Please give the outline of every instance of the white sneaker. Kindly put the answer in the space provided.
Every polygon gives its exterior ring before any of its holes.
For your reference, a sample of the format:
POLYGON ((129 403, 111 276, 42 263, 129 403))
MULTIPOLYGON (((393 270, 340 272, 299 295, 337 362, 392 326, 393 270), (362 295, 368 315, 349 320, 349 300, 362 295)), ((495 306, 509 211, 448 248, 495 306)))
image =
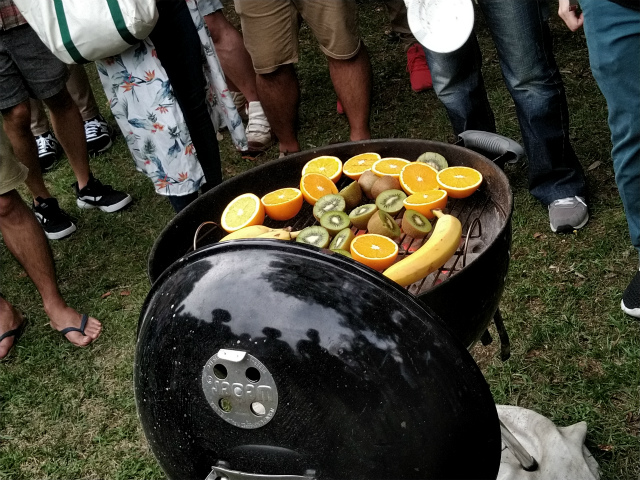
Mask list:
POLYGON ((248 106, 248 123, 245 131, 248 143, 249 150, 261 152, 267 150, 273 143, 273 139, 270 125, 262 108, 260 102, 250 102, 248 106))
POLYGON ((97 155, 109 149, 112 145, 112 140, 108 124, 100 114, 98 116, 90 120, 84 122, 85 138, 86 136, 88 154, 91 156, 97 155))

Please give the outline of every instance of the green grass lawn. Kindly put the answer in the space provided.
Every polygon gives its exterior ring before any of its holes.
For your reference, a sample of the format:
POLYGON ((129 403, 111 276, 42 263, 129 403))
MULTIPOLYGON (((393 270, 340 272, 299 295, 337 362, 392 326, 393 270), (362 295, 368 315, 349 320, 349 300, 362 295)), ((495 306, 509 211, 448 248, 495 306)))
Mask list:
MULTIPOLYGON (((590 73, 583 33, 571 34, 555 15, 552 20, 558 62, 563 73, 570 105, 572 142, 585 169, 590 191, 591 222, 576 234, 560 236, 550 233, 546 209, 531 197, 527 190, 526 163, 506 166, 515 198, 512 257, 501 308, 511 339, 512 357, 504 363, 498 359, 496 343, 472 350, 498 403, 516 405, 537 411, 562 426, 584 421, 588 423, 587 446, 599 462, 605 480, 637 480, 640 470, 640 323, 624 315, 619 308, 621 294, 637 267, 637 256, 630 244, 624 215, 613 176, 605 103, 590 73)), ((92 160, 92 168, 101 180, 132 193, 136 203, 124 212, 110 215, 77 209, 72 189, 73 175, 65 159, 45 178, 62 206, 78 218, 78 232, 68 239, 52 243, 61 289, 68 303, 103 320, 105 330, 97 343, 86 349, 75 348, 50 329, 35 288, 5 248, 0 248, 3 294, 26 314, 31 324, 7 361, 0 363, 0 479, 155 479, 164 477, 147 446, 136 415, 132 376, 136 326, 141 307, 150 287, 146 273, 147 256, 155 239, 173 215, 167 201, 154 193, 150 180, 136 172, 122 136, 109 152, 92 160)), ((416 94, 410 89, 402 46, 388 42, 386 12, 381 2, 373 1, 361 4, 361 30, 372 59, 374 83, 371 123, 374 138, 421 138, 447 142, 453 139, 447 116, 432 91, 416 94)), ((307 29, 303 27, 301 59, 298 69, 301 83, 300 140, 303 149, 349 140, 346 118, 336 116, 336 101, 325 61, 307 29)), ((521 140, 514 107, 503 84, 495 51, 481 21, 479 27, 485 58, 485 77, 500 133, 521 140)), ((228 134, 222 143, 224 175, 228 178, 277 157, 275 147, 254 162, 241 159, 231 146, 228 134)), ((88 68, 102 105, 104 98, 92 65, 88 68)))

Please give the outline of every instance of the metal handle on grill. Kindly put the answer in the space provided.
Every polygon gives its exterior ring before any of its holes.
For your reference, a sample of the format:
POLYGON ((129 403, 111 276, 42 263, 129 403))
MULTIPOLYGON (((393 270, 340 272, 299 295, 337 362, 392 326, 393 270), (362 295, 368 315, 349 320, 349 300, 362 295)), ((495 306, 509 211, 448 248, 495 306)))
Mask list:
POLYGON ((489 154, 497 156, 492 160, 501 167, 506 163, 512 163, 521 159, 525 154, 523 147, 518 143, 511 139, 494 133, 476 130, 468 130, 459 134, 459 136, 463 141, 465 147, 479 149, 489 154))
POLYGON ((304 476, 292 475, 270 475, 250 473, 232 470, 229 468, 227 463, 223 461, 219 461, 217 466, 212 467, 212 472, 207 476, 205 480, 217 480, 221 479, 230 480, 314 480, 316 477, 316 472, 313 470, 308 470, 304 476))

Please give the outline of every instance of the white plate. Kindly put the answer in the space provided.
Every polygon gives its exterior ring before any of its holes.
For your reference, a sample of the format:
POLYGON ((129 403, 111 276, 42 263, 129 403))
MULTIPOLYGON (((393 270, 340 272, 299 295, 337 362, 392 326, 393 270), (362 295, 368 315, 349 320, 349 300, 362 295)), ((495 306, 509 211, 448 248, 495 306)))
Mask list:
POLYGON ((459 49, 467 40, 472 31, 474 22, 474 12, 471 0, 407 0, 407 13, 409 26, 416 39, 423 45, 430 50, 441 53, 447 53, 459 49))

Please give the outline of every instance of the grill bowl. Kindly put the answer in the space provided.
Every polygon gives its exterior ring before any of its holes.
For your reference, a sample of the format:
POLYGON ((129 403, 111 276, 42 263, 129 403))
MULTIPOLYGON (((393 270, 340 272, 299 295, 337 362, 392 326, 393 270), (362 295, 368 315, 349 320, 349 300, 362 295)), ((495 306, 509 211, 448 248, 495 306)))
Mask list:
MULTIPOLYGON (((331 145, 290 155, 259 166, 226 181, 210 190, 176 216, 161 233, 154 245, 149 258, 148 273, 151 282, 155 281, 165 270, 181 257, 193 250, 193 235, 203 221, 218 221, 226 205, 238 195, 249 192, 260 196, 279 188, 298 185, 304 163, 319 155, 333 155, 345 160, 357 154, 367 152, 377 152, 383 157, 399 157, 414 161, 422 152, 431 151, 443 154, 451 166, 466 166, 474 168, 483 173, 484 181, 479 190, 466 200, 450 200, 447 210, 459 218, 463 224, 463 235, 473 228, 466 255, 461 254, 448 264, 445 272, 437 272, 420 283, 407 288, 407 292, 432 309, 466 346, 470 346, 480 338, 496 311, 502 294, 509 261, 513 199, 507 178, 501 169, 484 155, 464 147, 425 140, 399 139, 384 139, 331 145), (478 216, 481 221, 481 228, 473 223, 478 216)), ((298 229, 309 224, 313 219, 310 207, 306 204, 300 213, 286 224, 298 229)), ((227 233, 218 228, 202 234, 197 248, 215 242, 227 233)), ((268 225, 281 228, 286 223, 270 221, 268 225)))

